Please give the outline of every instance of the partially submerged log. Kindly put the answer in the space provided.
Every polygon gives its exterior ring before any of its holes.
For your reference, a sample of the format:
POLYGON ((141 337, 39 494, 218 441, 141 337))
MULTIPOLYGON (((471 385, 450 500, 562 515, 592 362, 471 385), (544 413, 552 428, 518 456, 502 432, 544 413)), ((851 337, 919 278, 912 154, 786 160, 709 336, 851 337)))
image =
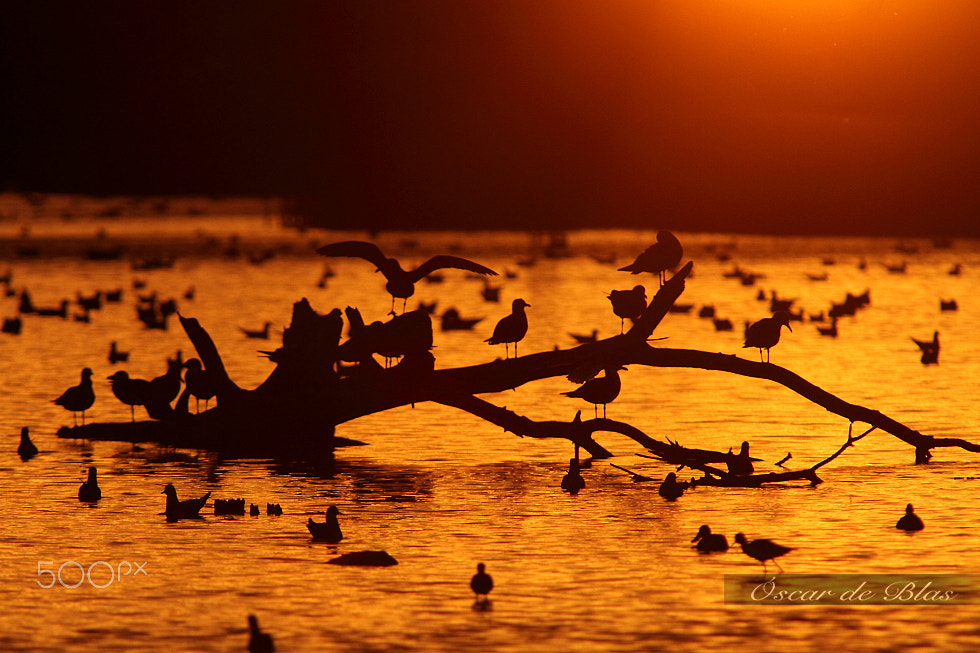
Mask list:
POLYGON ((181 317, 181 323, 207 370, 221 379, 215 408, 195 416, 178 409, 159 422, 88 425, 59 431, 61 437, 162 443, 173 446, 218 450, 224 453, 307 457, 330 452, 344 442, 334 436, 335 425, 389 409, 430 401, 464 410, 517 434, 532 437, 562 437, 586 449, 597 458, 611 455, 591 435, 601 430, 621 432, 655 453, 672 444, 656 441, 634 427, 606 419, 534 422, 474 396, 508 390, 541 379, 563 375, 580 384, 606 367, 630 364, 657 367, 687 367, 715 370, 778 382, 814 403, 851 421, 867 423, 895 436, 916 448, 916 462, 926 462, 933 448, 954 446, 980 453, 980 445, 961 440, 926 436, 874 410, 845 402, 786 369, 770 363, 760 363, 720 353, 652 347, 646 342, 684 290, 684 281, 694 267, 689 261, 660 288, 629 332, 567 350, 550 351, 460 368, 435 370, 435 360, 425 343, 431 344, 431 320, 426 316, 412 316, 413 328, 429 328, 429 337, 414 338, 424 347, 407 351, 399 363, 387 369, 365 356, 348 377, 337 375, 342 319, 339 308, 319 315, 305 298, 294 305, 291 324, 284 330, 281 347, 265 354, 278 365, 266 381, 253 390, 243 390, 229 378, 214 342, 196 319, 181 317))

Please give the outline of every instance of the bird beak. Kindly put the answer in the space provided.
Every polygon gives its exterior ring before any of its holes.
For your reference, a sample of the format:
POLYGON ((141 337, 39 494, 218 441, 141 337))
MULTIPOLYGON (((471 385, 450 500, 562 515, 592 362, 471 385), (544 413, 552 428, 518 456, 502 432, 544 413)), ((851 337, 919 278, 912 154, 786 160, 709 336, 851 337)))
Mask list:
POLYGON ((792 332, 792 330, 791 326, 787 323, 787 325, 786 325, 790 332, 792 332))

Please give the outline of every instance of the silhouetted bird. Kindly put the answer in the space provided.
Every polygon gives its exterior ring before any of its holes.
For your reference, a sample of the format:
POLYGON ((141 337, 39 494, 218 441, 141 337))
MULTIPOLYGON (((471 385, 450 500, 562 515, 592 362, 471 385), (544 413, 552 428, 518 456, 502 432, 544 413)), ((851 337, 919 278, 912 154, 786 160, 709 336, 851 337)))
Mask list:
POLYGON ((183 500, 179 500, 175 487, 171 484, 167 484, 162 492, 166 495, 166 504, 165 513, 168 521, 174 521, 179 519, 194 518, 200 518, 199 513, 206 503, 211 493, 210 491, 199 498, 183 500))
POLYGON ((819 334, 823 336, 836 337, 838 336, 837 318, 836 316, 831 318, 831 322, 830 326, 822 327, 824 326, 817 326, 816 328, 819 334))
POLYGON ((268 339, 271 325, 273 323, 266 321, 261 329, 255 330, 251 330, 240 327, 239 328, 247 338, 258 339, 268 339))
POLYGON ((632 274, 638 274, 644 272, 658 274, 661 286, 666 282, 666 271, 678 267, 683 255, 683 249, 679 241, 670 231, 662 230, 657 233, 657 242, 640 254, 632 264, 618 269, 622 271, 628 271, 632 274))
POLYGON ((749 326, 746 330, 743 348, 753 347, 760 349, 760 360, 762 360, 762 349, 766 350, 765 362, 769 361, 769 349, 777 344, 780 338, 781 327, 785 325, 792 333, 792 329, 789 325, 789 314, 784 311, 778 311, 771 317, 762 319, 749 326))
POLYGON ((696 535, 691 541, 698 543, 694 546, 698 551, 706 553, 715 552, 725 552, 729 549, 729 544, 725 536, 721 534, 712 533, 708 525, 701 525, 696 535))
POLYGON ((456 308, 451 307, 444 312, 441 317, 441 331, 464 330, 470 330, 478 323, 484 319, 483 317, 477 318, 462 318, 456 308))
POLYGON ((669 501, 673 501, 681 496, 688 486, 688 482, 678 482, 674 472, 670 472, 666 476, 664 480, 658 488, 658 493, 664 498, 669 501))
POLYGON ((574 495, 584 488, 585 482, 579 470, 579 462, 577 458, 571 458, 569 462, 569 469, 567 474, 562 478, 561 485, 562 490, 574 495))
POLYGON ((781 567, 775 559, 793 550, 792 548, 786 547, 775 543, 767 539, 759 539, 748 541, 743 533, 737 533, 735 537, 735 542, 741 545, 743 552, 747 555, 761 562, 765 573, 767 560, 772 560, 781 571, 783 571, 781 567))
POLYGON ((276 516, 281 516, 283 511, 280 504, 267 503, 266 512, 267 515, 276 516))
POLYGON ((257 618, 253 615, 249 615, 248 618, 250 633, 248 648, 249 653, 274 653, 275 649, 273 639, 270 635, 261 631, 258 624, 257 618))
POLYGON ((471 578, 470 586, 472 590, 476 595, 478 600, 482 595, 485 601, 493 588, 493 581, 491 576, 485 572, 485 564, 481 562, 477 566, 477 573, 471 578))
POLYGON ((954 299, 948 300, 944 300, 940 299, 940 311, 954 311, 958 310, 958 302, 954 299))
POLYGON ((606 367, 604 376, 594 378, 586 382, 574 391, 561 393, 567 397, 580 398, 594 404, 594 413, 597 418, 597 405, 602 404, 604 409, 603 414, 605 419, 606 413, 606 404, 611 402, 619 395, 621 388, 621 382, 618 371, 627 369, 621 366, 615 367, 606 367))
MULTIPOLYGON (((205 401, 205 408, 207 411, 208 403, 217 393, 217 383, 213 375, 207 370, 203 366, 200 360, 196 358, 192 358, 183 364, 185 369, 184 381, 186 388, 195 398, 198 403, 201 399, 205 401)), ((199 402, 197 407, 199 410, 199 402)))
POLYGON ((111 341, 110 350, 108 355, 108 359, 111 364, 114 364, 118 362, 127 362, 129 358, 130 352, 124 352, 117 350, 117 341, 111 341))
POLYGON ((250 516, 258 516, 260 513, 258 505, 254 504, 250 504, 250 507, 249 512, 250 516))
POLYGON ((912 339, 923 352, 933 349, 938 350, 940 346, 939 341, 939 332, 935 330, 932 341, 919 340, 913 337, 912 339))
POLYGON ((29 428, 25 426, 21 428, 20 441, 17 451, 22 461, 28 460, 37 455, 38 449, 31 440, 29 436, 29 428))
POLYGON ((101 489, 98 485, 97 480, 97 471, 95 466, 90 466, 88 470, 88 476, 86 481, 82 483, 78 491, 78 500, 86 502, 95 502, 101 499, 102 495, 101 489))
POLYGON ((625 319, 630 319, 635 322, 647 307, 645 289, 642 285, 638 285, 630 290, 612 290, 608 296, 613 308, 614 314, 621 318, 621 334, 623 333, 625 319))
POLYGON ((135 422, 134 405, 144 405, 151 399, 150 381, 130 378, 127 372, 121 370, 108 377, 112 391, 115 397, 125 404, 131 406, 131 421, 135 422))
POLYGON ((906 511, 904 516, 897 521, 896 528, 908 531, 915 531, 922 530, 924 527, 922 520, 913 512, 913 506, 910 502, 906 507, 906 511))
POLYGON ((81 371, 81 382, 76 386, 69 388, 58 398, 52 402, 72 412, 77 426, 77 420, 75 413, 82 412, 82 424, 84 425, 85 415, 85 411, 93 405, 95 400, 95 395, 91 379, 93 371, 87 367, 81 371))
POLYGON ((101 309, 102 301, 102 291, 96 291, 95 295, 87 296, 83 296, 80 291, 76 291, 76 302, 79 306, 87 311, 90 310, 97 310, 101 309))
POLYGON ((18 316, 13 318, 4 318, 2 325, 0 328, 0 332, 7 333, 13 335, 20 335, 22 328, 22 319, 18 316))
POLYGON ((492 336, 484 341, 492 345, 505 343, 505 358, 509 357, 507 346, 510 342, 515 344, 515 359, 517 355, 517 343, 525 337, 528 329, 528 323, 525 311, 525 307, 531 307, 522 298, 512 300, 512 313, 499 320, 494 329, 492 336))
POLYGON ((330 505, 326 512, 326 519, 324 523, 315 522, 312 518, 308 518, 307 527, 312 536, 314 541, 332 543, 336 543, 342 540, 343 536, 337 516, 340 512, 335 505, 330 505))
POLYGON ((363 241, 344 241, 317 248, 317 253, 324 256, 334 256, 362 258, 374 264, 387 279, 386 288, 392 297, 391 313, 394 314, 394 302, 396 297, 403 299, 403 312, 408 298, 414 294, 414 283, 438 269, 449 268, 466 270, 480 274, 493 276, 497 273, 484 266, 464 258, 446 255, 434 256, 413 270, 404 270, 396 259, 386 257, 375 244, 363 241))
POLYGON ((598 329, 593 329, 591 334, 578 334, 569 332, 569 336, 570 336, 579 344, 587 344, 596 342, 598 339, 598 329))
POLYGON ((754 472, 754 467, 751 459, 749 455, 749 443, 743 440, 738 454, 730 457, 725 461, 730 474, 741 476, 750 475, 754 472))

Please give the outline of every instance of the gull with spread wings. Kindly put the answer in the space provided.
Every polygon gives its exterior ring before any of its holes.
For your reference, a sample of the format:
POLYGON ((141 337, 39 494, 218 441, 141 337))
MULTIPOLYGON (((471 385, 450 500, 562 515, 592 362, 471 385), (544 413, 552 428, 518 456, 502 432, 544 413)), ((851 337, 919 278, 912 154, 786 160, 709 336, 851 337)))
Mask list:
POLYGON ((408 299, 414 294, 414 284, 434 271, 443 268, 452 268, 465 270, 485 275, 495 276, 497 273, 489 268, 464 258, 448 255, 437 255, 430 258, 426 262, 412 270, 404 270, 396 258, 387 258, 375 244, 364 241, 344 241, 323 246, 315 250, 321 255, 331 257, 350 257, 361 258, 375 264, 378 270, 387 278, 386 289, 392 296, 391 314, 394 314, 394 302, 396 297, 403 299, 403 313, 408 299))

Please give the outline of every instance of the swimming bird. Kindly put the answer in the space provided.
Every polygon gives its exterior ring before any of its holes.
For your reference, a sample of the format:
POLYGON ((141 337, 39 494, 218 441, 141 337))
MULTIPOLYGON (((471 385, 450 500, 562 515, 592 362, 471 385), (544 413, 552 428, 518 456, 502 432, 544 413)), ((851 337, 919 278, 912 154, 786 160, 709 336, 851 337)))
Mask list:
POLYGON ((31 440, 29 436, 29 428, 25 426, 21 428, 20 442, 17 451, 22 460, 22 461, 26 461, 38 454, 38 449, 31 440))
POLYGON ((598 329, 593 329, 591 334, 580 334, 569 332, 569 336, 570 336, 579 344, 587 344, 596 342, 598 339, 598 329))
POLYGON ((510 342, 515 344, 515 358, 517 358, 517 343, 525 337, 528 329, 528 323, 525 311, 525 307, 531 307, 522 298, 512 300, 512 313, 499 320, 494 329, 492 336, 484 341, 492 345, 505 343, 505 357, 509 357, 507 346, 510 342))
POLYGON ((561 485, 562 490, 567 492, 572 495, 576 495, 585 486, 585 482, 579 470, 579 462, 577 458, 571 458, 569 462, 569 469, 567 474, 562 478, 561 485))
POLYGON ((604 410, 604 419, 606 415, 606 404, 611 402, 619 395, 621 388, 621 382, 618 371, 627 369, 622 366, 612 366, 605 368, 604 376, 591 379, 573 391, 562 393, 566 397, 581 398, 590 403, 594 403, 594 413, 597 418, 597 406, 602 403, 604 410))
POLYGON ((745 340, 743 348, 752 347, 760 349, 760 361, 762 357, 762 350, 766 349, 765 363, 769 358, 769 349, 777 344, 780 338, 781 327, 785 326, 792 332, 789 322, 789 314, 785 311, 778 311, 770 317, 762 319, 747 327, 745 334, 745 340))
POLYGON ((773 542, 768 539, 759 539, 748 541, 744 534, 738 532, 735 537, 735 542, 741 545, 743 552, 747 555, 761 562, 765 573, 767 560, 772 560, 781 571, 783 571, 781 567, 775 559, 793 550, 793 549, 773 542))
POLYGON ((78 491, 78 500, 86 502, 95 502, 101 499, 102 494, 101 489, 98 485, 97 480, 97 471, 95 466, 90 466, 88 470, 88 478, 80 487, 78 491))
POLYGON ((242 327, 239 328, 247 338, 258 339, 269 339, 269 332, 272 322, 266 321, 261 329, 255 330, 246 329, 242 327))
POLYGON ((911 338, 919 347, 922 353, 921 362, 926 365, 938 363, 938 357, 940 349, 939 338, 939 332, 935 331, 932 341, 924 341, 911 338))
POLYGON ((336 543, 342 540, 343 536, 337 517, 338 514, 342 514, 336 506, 330 505, 326 512, 326 521, 322 523, 316 522, 311 518, 308 519, 307 528, 313 537, 313 541, 333 543, 336 543))
POLYGON ((913 506, 910 502, 906 507, 906 511, 904 516, 897 521, 896 528, 908 531, 916 531, 924 529, 924 525, 920 517, 915 514, 913 510, 913 506))
POLYGON ((166 495, 166 504, 165 513, 168 521, 175 521, 179 519, 194 518, 200 518, 199 513, 206 503, 211 493, 210 491, 199 498, 183 500, 179 500, 175 487, 171 484, 167 484, 162 492, 166 495))
POLYGON ((657 273, 662 287, 666 280, 666 271, 678 266, 683 255, 683 249, 679 241, 670 231, 662 230, 657 233, 657 243, 649 247, 636 258, 634 262, 629 265, 619 269, 619 271, 628 271, 632 274, 638 274, 642 272, 657 273))
POLYGON ((835 337, 835 339, 838 335, 837 317, 835 316, 831 318, 831 322, 830 326, 822 327, 824 326, 817 326, 816 328, 820 335, 824 336, 835 337))
POLYGON ((749 443, 744 440, 741 444, 739 453, 729 457, 726 461, 727 468, 729 473, 738 476, 751 475, 754 471, 752 460, 749 455, 749 443))
POLYGON ((257 618, 253 615, 249 615, 248 618, 250 633, 248 648, 249 653, 274 653, 275 649, 273 639, 270 635, 261 631, 258 624, 257 618))
POLYGON ((184 382, 187 389, 195 398, 198 403, 202 398, 205 402, 206 411, 211 398, 214 398, 217 392, 217 383, 213 375, 207 370, 203 366, 202 362, 196 358, 190 358, 184 365, 185 371, 184 378, 184 382))
POLYGON ((625 319, 630 319, 634 321, 643 313, 647 306, 645 288, 641 285, 637 285, 630 290, 612 290, 607 297, 611 303, 615 315, 621 318, 621 334, 623 334, 625 319))
POLYGON ((441 331, 464 330, 470 330, 478 323, 484 319, 483 317, 475 318, 462 318, 456 308, 450 307, 441 316, 441 331))
POLYGON ((75 413, 82 412, 82 422, 83 426, 85 422, 85 411, 93 405, 95 400, 95 395, 91 379, 93 373, 91 369, 87 367, 81 371, 81 380, 79 385, 68 388, 61 396, 52 402, 72 412, 77 426, 77 420, 75 413))
POLYGON ((466 270, 484 275, 495 276, 497 273, 489 268, 464 258, 447 255, 433 256, 415 269, 404 270, 397 259, 386 257, 375 244, 363 241, 345 241, 327 245, 316 249, 317 253, 324 256, 336 256, 362 258, 374 264, 387 279, 386 290, 392 295, 391 314, 394 314, 395 297, 403 299, 403 313, 408 299, 414 294, 414 283, 438 269, 450 268, 466 270))
POLYGON ((110 350, 108 355, 108 359, 111 364, 114 364, 118 362, 127 362, 130 354, 130 352, 123 352, 118 350, 116 341, 111 341, 110 350))
POLYGON ((482 594, 483 600, 487 600, 489 592, 493 589, 493 581, 491 576, 485 572, 485 564, 481 562, 477 566, 477 572, 471 579, 470 586, 472 590, 476 595, 478 600, 482 594))
POLYGON ((658 493, 664 498, 669 501, 673 501, 681 496, 688 486, 688 482, 678 482, 674 472, 670 472, 666 476, 664 480, 658 488, 658 493))
POLYGON ((725 552, 729 549, 729 544, 724 534, 712 533, 708 525, 701 525, 696 535, 691 541, 697 543, 694 548, 703 553, 718 552, 725 552))

